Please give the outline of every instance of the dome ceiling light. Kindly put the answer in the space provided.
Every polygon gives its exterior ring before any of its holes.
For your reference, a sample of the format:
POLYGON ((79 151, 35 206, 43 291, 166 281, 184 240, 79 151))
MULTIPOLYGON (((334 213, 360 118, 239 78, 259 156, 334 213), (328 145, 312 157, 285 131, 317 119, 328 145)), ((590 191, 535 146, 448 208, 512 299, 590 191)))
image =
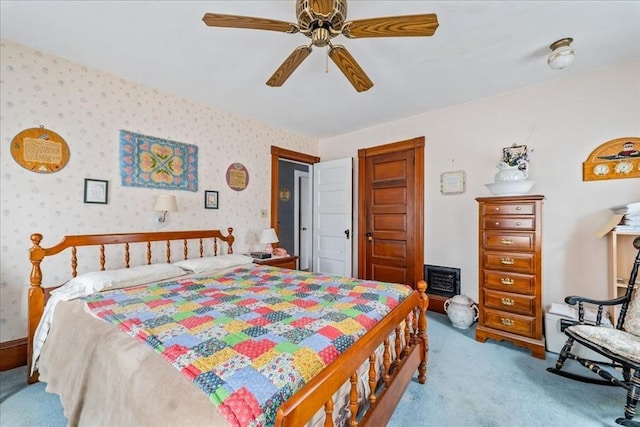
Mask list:
POLYGON ((575 51, 571 44, 573 42, 573 38, 564 38, 554 42, 550 45, 551 53, 547 58, 547 62, 550 68, 554 70, 557 70, 565 68, 571 64, 575 58, 575 51))

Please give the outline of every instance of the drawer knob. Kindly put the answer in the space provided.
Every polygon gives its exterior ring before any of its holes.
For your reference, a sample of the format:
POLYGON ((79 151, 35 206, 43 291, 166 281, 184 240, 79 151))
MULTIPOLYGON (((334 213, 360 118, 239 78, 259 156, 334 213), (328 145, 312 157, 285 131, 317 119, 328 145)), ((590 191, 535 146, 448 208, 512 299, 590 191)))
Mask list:
POLYGON ((520 211, 518 210, 521 210, 521 208, 522 207, 518 206, 517 205, 516 210, 520 211))
POLYGON ((506 245, 511 245, 515 242, 514 241, 509 239, 503 239, 505 238, 501 239, 501 244, 506 245))
POLYGON ((500 222, 495 222, 495 225, 498 226, 500 225, 500 222))
POLYGON ((501 318, 501 323, 506 326, 513 326, 515 322, 513 320, 505 318, 501 318))
POLYGON ((499 211, 500 209, 501 208, 497 207, 496 206, 495 211, 499 211))
POLYGON ((515 225, 517 226, 521 226, 523 224, 519 221, 517 221, 515 225))
POLYGON ((506 285, 512 285, 516 282, 513 279, 509 278, 501 278, 500 280, 501 284, 506 285))
POLYGON ((500 263, 506 265, 513 265, 515 261, 514 260, 513 258, 501 258, 500 263))
POLYGON ((516 303, 515 302, 513 299, 507 298, 501 298, 501 302, 503 305, 512 306, 516 303))

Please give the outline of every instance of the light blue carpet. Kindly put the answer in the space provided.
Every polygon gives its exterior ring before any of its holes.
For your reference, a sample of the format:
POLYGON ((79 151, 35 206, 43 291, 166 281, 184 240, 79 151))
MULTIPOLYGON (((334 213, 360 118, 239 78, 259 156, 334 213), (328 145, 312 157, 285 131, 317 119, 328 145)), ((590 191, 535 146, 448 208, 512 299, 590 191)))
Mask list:
MULTIPOLYGON (((421 385, 414 380, 408 387, 389 424, 390 427, 421 426, 491 427, 532 426, 575 426, 588 427, 615 426, 614 420, 622 415, 626 393, 622 388, 601 386, 575 382, 546 372, 546 367, 554 365, 556 354, 548 353, 545 361, 531 357, 529 352, 509 344, 490 341, 479 343, 474 340, 474 328, 463 330, 452 328, 446 316, 429 312, 429 336, 430 348, 427 384, 421 385)), ((0 425, 9 427, 62 426, 66 425, 58 397, 44 391, 45 384, 26 385, 26 366, 0 373, 0 425)), ((574 372, 589 373, 584 367, 577 366, 574 372)))

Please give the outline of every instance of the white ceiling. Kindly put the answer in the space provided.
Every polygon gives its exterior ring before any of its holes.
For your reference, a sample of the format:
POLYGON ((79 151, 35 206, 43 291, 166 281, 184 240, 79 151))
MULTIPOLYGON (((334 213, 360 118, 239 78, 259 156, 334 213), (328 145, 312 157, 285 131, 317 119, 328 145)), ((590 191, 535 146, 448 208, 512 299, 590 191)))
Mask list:
POLYGON ((295 1, 21 1, 1 0, 0 5, 0 36, 6 39, 204 104, 264 121, 273 126, 316 138, 324 138, 422 113, 640 57, 640 1, 349 1, 348 19, 436 12, 440 26, 433 37, 347 39, 340 35, 333 43, 345 45, 374 83, 374 88, 358 94, 322 49, 316 48, 280 89, 266 86, 265 82, 296 46, 309 44, 306 36, 256 30, 207 27, 201 20, 205 12, 254 16, 295 22, 295 1), (545 65, 550 43, 564 37, 573 37, 577 56, 571 67, 556 72, 545 65))

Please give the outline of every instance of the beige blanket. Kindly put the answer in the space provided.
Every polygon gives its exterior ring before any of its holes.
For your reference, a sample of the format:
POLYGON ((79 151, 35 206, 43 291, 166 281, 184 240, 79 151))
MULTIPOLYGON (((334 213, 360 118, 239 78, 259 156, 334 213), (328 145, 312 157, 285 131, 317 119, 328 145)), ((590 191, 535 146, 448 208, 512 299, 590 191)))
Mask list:
POLYGON ((69 426, 228 426, 226 420, 209 400, 207 396, 149 346, 143 345, 111 324, 94 318, 84 311, 84 305, 81 301, 60 302, 55 311, 55 319, 41 353, 39 365, 40 380, 47 383, 46 391, 59 394, 69 426))

